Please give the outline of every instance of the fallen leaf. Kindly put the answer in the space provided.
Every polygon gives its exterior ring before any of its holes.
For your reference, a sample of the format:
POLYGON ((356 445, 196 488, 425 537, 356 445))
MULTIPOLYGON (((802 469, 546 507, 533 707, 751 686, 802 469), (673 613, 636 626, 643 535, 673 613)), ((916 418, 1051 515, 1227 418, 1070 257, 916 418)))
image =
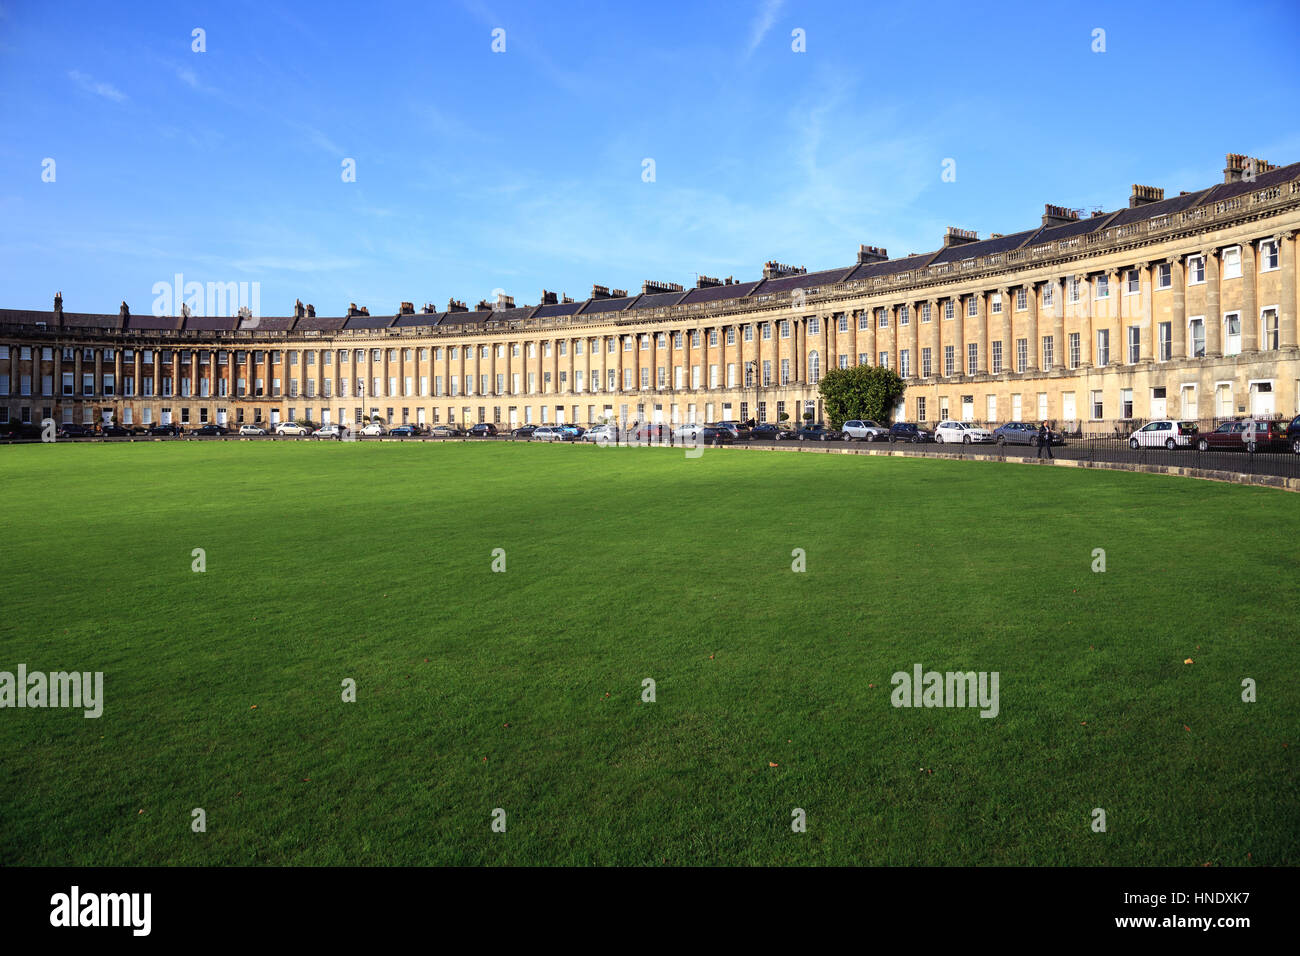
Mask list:
POLYGON ((250 709, 257 709, 259 705, 255 704, 253 705, 251 705, 250 709))
POLYGON ((778 764, 774 762, 769 762, 769 767, 773 767, 774 768, 778 766, 778 764))
POLYGON ((145 812, 143 808, 138 811, 138 815, 142 815, 145 812))
POLYGON ((1188 732, 1190 732, 1191 728, 1189 726, 1185 725, 1184 726, 1184 730, 1188 732))
POLYGON ((1186 658, 1183 663, 1186 664, 1193 664, 1194 662, 1192 658, 1186 658))

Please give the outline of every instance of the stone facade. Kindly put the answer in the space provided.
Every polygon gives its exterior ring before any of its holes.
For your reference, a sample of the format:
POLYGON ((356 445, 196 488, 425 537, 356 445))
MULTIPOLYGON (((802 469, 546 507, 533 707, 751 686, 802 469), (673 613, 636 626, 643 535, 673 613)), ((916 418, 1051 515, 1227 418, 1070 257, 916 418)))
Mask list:
POLYGON ((890 260, 881 249, 863 246, 853 266, 811 273, 769 262, 761 280, 732 284, 702 278, 694 290, 648 282, 639 296, 595 286, 592 298, 575 304, 544 292, 542 305, 517 307, 508 298, 472 311, 453 299, 447 312, 417 312, 407 302, 390 318, 350 306, 347 316, 330 320, 299 304, 288 318, 137 318, 124 303, 117 314, 65 314, 60 295, 52 312, 0 310, 0 415, 8 421, 100 421, 109 416, 122 424, 357 420, 367 416, 429 424, 692 420, 823 416, 816 383, 830 366, 886 363, 903 375, 907 386, 896 419, 930 422, 949 417, 989 423, 1047 418, 1083 432, 1107 432, 1132 420, 1167 416, 1208 420, 1242 414, 1291 415, 1300 410, 1296 244, 1300 221, 1300 163, 1280 168, 1230 154, 1222 184, 1167 200, 1153 187, 1135 187, 1127 209, 1084 217, 1047 205, 1041 227, 981 241, 965 230, 951 229, 937 252, 890 260))

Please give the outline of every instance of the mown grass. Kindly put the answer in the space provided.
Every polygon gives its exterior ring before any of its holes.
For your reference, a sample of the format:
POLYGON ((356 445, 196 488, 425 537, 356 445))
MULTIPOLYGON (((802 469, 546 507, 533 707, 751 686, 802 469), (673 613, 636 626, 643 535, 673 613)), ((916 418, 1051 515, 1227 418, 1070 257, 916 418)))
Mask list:
POLYGON ((493 444, 161 443, 0 448, 4 533, 0 669, 104 671, 106 708, 98 721, 67 710, 0 710, 0 864, 1300 864, 1295 768, 1299 499, 1276 491, 1156 476, 964 462, 717 450, 688 461, 678 451, 493 444), (984 720, 975 709, 893 709, 890 676, 920 661, 928 669, 1000 672, 1000 715, 984 720), (191 832, 192 808, 206 809, 208 832, 191 832), (1245 677, 1258 681, 1258 703, 1241 702, 1245 677), (357 703, 341 702, 342 679, 357 680, 357 703), (791 832, 792 809, 807 811, 807 833, 791 832), (506 550, 506 573, 491 573, 493 548, 506 550), (792 549, 805 549, 807 573, 792 573, 792 549), (1107 572, 1092 573, 1093 548, 1105 548, 1107 572), (1107 833, 1089 828, 1096 807, 1107 811, 1107 833), (192 549, 206 550, 206 573, 191 571, 192 549), (643 678, 656 681, 656 702, 641 702, 643 678), (491 831, 493 809, 506 810, 506 833, 491 831))

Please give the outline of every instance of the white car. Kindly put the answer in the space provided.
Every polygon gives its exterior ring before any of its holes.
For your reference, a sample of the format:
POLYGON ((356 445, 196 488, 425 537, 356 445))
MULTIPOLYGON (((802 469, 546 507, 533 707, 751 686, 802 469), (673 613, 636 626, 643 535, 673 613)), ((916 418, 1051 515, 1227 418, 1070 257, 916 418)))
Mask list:
POLYGON ((944 420, 939 423, 935 430, 935 442, 940 443, 960 443, 964 444, 981 443, 991 443, 995 440, 992 431, 954 420, 944 420))
POLYGON ((888 428, 880 425, 872 420, 851 420, 845 422, 841 429, 844 435, 845 441, 886 441, 888 437, 888 428))
POLYGON ((363 427, 360 432, 362 435, 371 437, 387 435, 387 430, 384 425, 378 422, 372 422, 363 427))
POLYGON ((257 425, 251 424, 245 424, 240 426, 238 434, 242 436, 263 436, 267 435, 267 431, 263 428, 257 425))
POLYGON ((343 428, 340 424, 326 424, 316 431, 313 437, 320 439, 335 439, 340 438, 343 428))
POLYGON ((531 437, 532 440, 539 441, 564 441, 570 438, 563 428, 556 426, 542 426, 535 429, 531 437))
POLYGON ((285 422, 276 427, 275 432, 277 435, 288 436, 310 436, 312 433, 312 429, 294 422, 285 422))
POLYGON ((1133 449, 1144 447, 1164 447, 1171 450, 1180 447, 1191 447, 1197 436, 1196 424, 1188 421, 1168 420, 1157 420, 1149 423, 1131 433, 1129 437, 1129 446, 1133 449))
POLYGON ((581 436, 580 441, 605 444, 611 444, 617 442, 617 427, 609 425, 598 425, 589 429, 581 436))

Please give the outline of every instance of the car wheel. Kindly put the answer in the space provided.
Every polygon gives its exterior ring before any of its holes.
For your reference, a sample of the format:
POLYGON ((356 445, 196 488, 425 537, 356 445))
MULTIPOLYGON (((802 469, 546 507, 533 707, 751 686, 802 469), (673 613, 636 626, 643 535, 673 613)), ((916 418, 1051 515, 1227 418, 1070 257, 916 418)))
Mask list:
MULTIPOLYGON (((888 442, 892 444, 896 442, 896 438, 891 434, 888 439, 888 442)), ((1297 441, 1296 446, 1296 453, 1300 455, 1300 441, 1297 441)))
POLYGON ((1257 444, 1254 440, 1247 442, 1247 449, 1249 453, 1255 453, 1257 448, 1257 444))
POLYGON ((963 436, 963 444, 967 445, 971 444, 971 440, 970 436, 963 436))
MULTIPOLYGON (((1209 445, 1207 440, 1203 439, 1200 439, 1197 444, 1198 451, 1205 452, 1209 450, 1209 445)), ((1300 445, 1300 442, 1296 443, 1300 445)))
POLYGON ((1139 448, 1139 441, 1135 438, 1131 438, 1129 442, 1130 448, 1135 450, 1139 448))
POLYGON ((997 444, 1001 447, 1005 447, 1007 443, 1005 436, 999 436, 997 440, 997 444))
POLYGON ((943 443, 944 441, 943 437, 937 433, 936 434, 935 439, 936 443, 943 443))
POLYGON ((1300 455, 1300 438, 1298 438, 1293 441, 1293 453, 1300 455))
POLYGON ((1166 439, 1165 446, 1167 450, 1173 451, 1176 447, 1176 443, 1174 439, 1170 438, 1171 439, 1166 439))

